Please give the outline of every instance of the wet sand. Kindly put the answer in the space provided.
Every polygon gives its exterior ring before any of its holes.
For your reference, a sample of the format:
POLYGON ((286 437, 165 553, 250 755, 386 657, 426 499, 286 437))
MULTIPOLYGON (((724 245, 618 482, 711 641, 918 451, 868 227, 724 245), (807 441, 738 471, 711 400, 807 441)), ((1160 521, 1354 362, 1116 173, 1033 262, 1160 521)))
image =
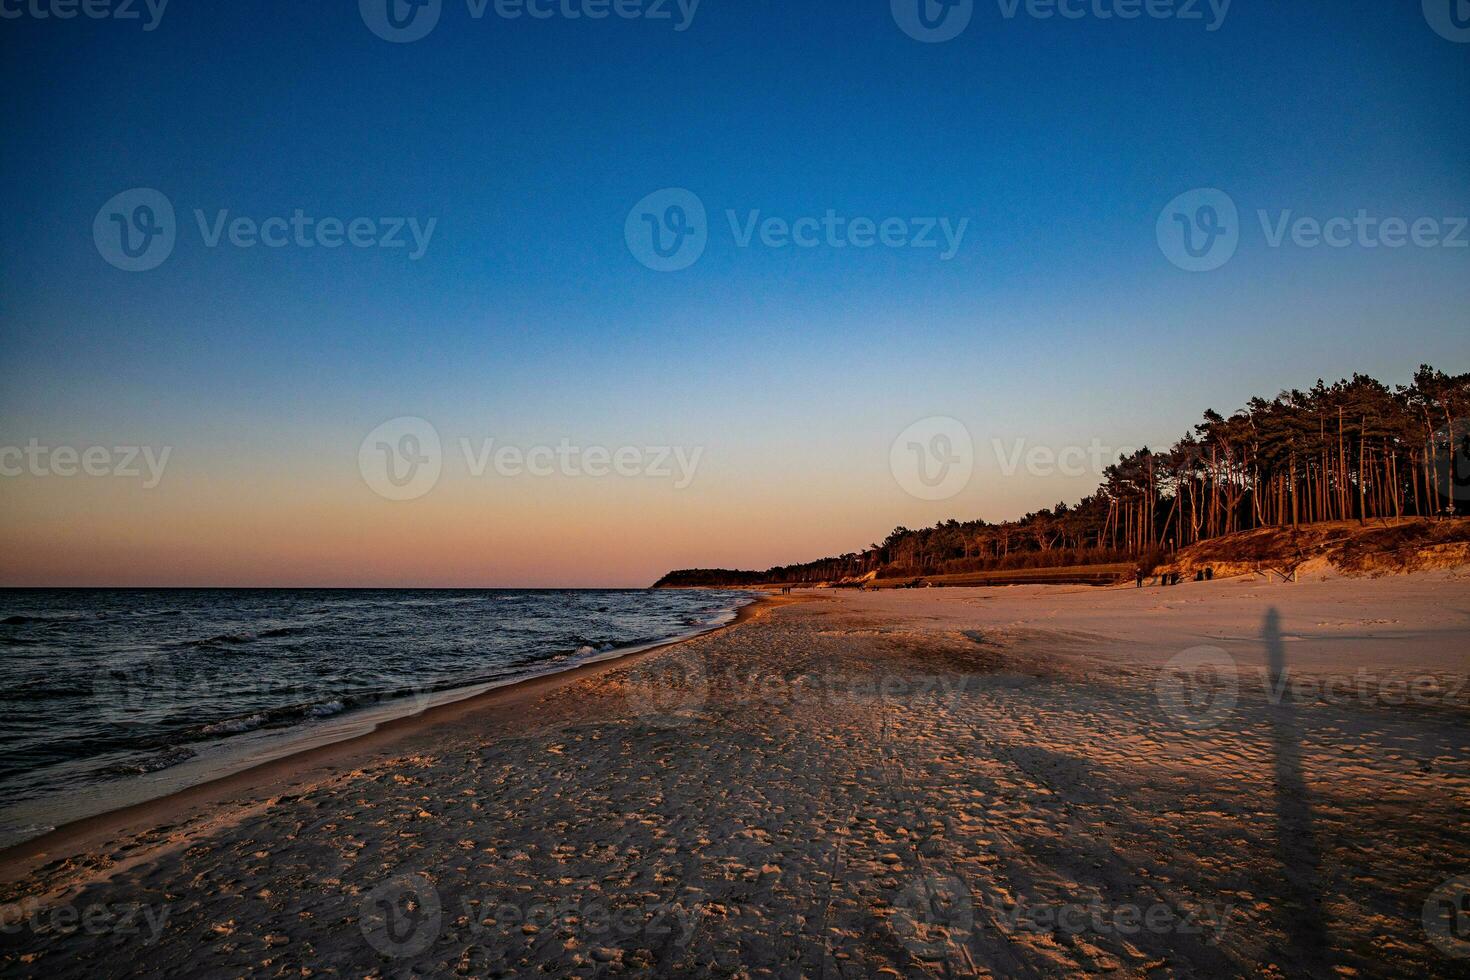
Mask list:
POLYGON ((1124 976, 1470 975, 1470 937, 1451 914, 1470 860, 1470 578, 1436 573, 1409 577, 1272 584, 1234 580, 1159 589, 1014 588, 818 593, 770 599, 721 632, 458 704, 123 813, 104 815, 0 855, 0 974, 41 976, 456 975, 1033 976, 1103 972, 1124 976))

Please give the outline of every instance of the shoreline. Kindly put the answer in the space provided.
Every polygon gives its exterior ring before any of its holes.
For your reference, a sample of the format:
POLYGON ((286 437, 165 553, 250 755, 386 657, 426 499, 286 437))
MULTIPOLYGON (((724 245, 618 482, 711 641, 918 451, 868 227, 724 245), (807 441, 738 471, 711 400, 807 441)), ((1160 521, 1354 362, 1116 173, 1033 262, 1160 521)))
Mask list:
POLYGON ((412 714, 392 714, 363 731, 301 747, 137 802, 125 804, 61 823, 49 830, 0 849, 0 884, 9 884, 65 851, 72 853, 164 823, 181 812, 224 803, 237 796, 250 795, 313 775, 329 779, 333 771, 343 771, 348 762, 385 749, 395 743, 480 711, 517 705, 521 701, 635 662, 672 647, 728 630, 757 617, 767 606, 784 604, 777 595, 757 595, 736 609, 728 622, 656 642, 607 652, 566 668, 530 675, 482 689, 477 684, 460 689, 469 693, 432 704, 412 714))
POLYGON ((1463 613, 1470 577, 1461 571, 1369 580, 1332 578, 1281 584, 1238 580, 1114 591, 1048 586, 791 594, 748 604, 736 623, 699 637, 454 703, 358 739, 65 830, 4 857, 0 972, 58 977, 290 974, 538 976, 667 975, 1155 975, 1162 963, 1181 976, 1442 975, 1455 941, 1420 913, 1467 871, 1463 800, 1470 798, 1470 622, 1463 613), (107 928, 108 917, 142 910, 148 929, 107 928), (1058 930, 1060 910, 1101 909, 1058 930), (1180 677, 1179 656, 1211 668, 1180 677), (1288 697, 1267 680, 1291 671, 1288 697))

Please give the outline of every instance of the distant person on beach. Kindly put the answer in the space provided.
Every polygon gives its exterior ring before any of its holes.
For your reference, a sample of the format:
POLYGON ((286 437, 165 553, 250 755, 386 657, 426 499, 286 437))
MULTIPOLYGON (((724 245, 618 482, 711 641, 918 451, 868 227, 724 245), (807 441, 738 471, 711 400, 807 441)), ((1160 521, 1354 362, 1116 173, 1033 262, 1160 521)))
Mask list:
POLYGON ((1142 589, 1144 586, 1144 582, 1145 576, 1142 567, 1138 566, 1135 571, 1136 575, 1137 588, 1142 589))
POLYGON ((1205 570, 1205 577, 1207 581, 1212 581, 1214 576, 1213 569, 1212 567, 1207 567, 1205 570))

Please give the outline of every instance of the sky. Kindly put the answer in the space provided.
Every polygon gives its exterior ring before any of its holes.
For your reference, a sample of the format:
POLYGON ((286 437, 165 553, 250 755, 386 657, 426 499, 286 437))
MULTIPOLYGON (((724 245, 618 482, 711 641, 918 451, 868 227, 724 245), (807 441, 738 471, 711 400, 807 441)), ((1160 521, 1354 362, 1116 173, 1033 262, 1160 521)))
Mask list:
POLYGON ((1445 3, 1084 2, 881 0, 783 4, 758 0, 440 0, 420 8, 386 0, 277 5, 91 1, 98 16, 61 17, 67 0, 0 0, 0 120, 0 585, 600 587, 645 585, 674 567, 764 567, 860 549, 890 531, 949 518, 1003 520, 1090 492, 1117 451, 1177 440, 1204 412, 1359 371, 1402 384, 1420 363, 1469 371, 1470 38, 1445 3))

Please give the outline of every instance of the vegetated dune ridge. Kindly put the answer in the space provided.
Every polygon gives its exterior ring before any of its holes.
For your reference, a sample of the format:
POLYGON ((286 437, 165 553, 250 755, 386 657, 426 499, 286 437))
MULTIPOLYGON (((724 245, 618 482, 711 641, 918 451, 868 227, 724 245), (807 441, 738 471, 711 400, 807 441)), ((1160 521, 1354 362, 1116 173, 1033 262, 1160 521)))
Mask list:
POLYGON ((1260 528, 1202 542, 1181 550, 1157 570, 1181 572, 1187 578, 1208 567, 1217 576, 1256 574, 1307 575, 1336 572, 1348 575, 1377 576, 1470 566, 1470 520, 1407 519, 1400 521, 1345 521, 1296 526, 1260 528))
MULTIPOLYGON (((879 572, 809 584, 817 587, 850 586, 889 588, 909 585, 968 586, 1059 584, 1107 585, 1128 579, 1141 564, 1145 574, 1179 572, 1188 579, 1207 568, 1220 577, 1250 574, 1290 576, 1336 572, 1349 575, 1382 575, 1470 566, 1470 519, 1403 518, 1332 522, 1252 529, 1201 542, 1169 555, 1154 555, 1128 561, 1052 567, 1010 568, 953 574, 887 575, 879 572)), ((766 587, 796 584, 767 580, 765 573, 707 569, 669 572, 654 588, 710 587, 766 587)))

